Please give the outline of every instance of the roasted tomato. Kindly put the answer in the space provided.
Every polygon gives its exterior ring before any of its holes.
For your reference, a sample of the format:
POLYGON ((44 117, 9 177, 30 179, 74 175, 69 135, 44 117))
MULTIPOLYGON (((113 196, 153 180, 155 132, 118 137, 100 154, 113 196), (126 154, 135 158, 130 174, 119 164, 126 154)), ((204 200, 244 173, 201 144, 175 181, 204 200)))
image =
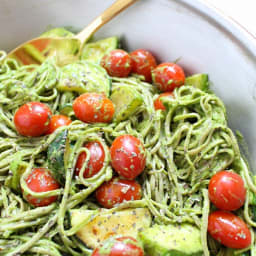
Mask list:
POLYGON ((103 207, 107 208, 111 208, 118 204, 119 204, 125 201, 137 200, 141 199, 141 195, 142 193, 140 184, 135 181, 130 180, 126 180, 118 178, 114 178, 108 182, 103 183, 96 191, 96 196, 97 200, 103 207))
POLYGON ((183 69, 178 65, 174 63, 163 63, 159 65, 152 71, 152 76, 154 84, 158 87, 159 90, 164 92, 168 91, 171 92, 177 87, 184 85, 185 79, 185 75, 183 69))
POLYGON ((21 135, 26 136, 30 136, 34 137, 44 135, 48 130, 50 126, 51 116, 52 115, 51 111, 48 106, 42 103, 38 102, 30 102, 21 106, 16 112, 14 116, 14 123, 17 130, 21 135))
POLYGON ((224 211, 216 211, 211 213, 209 217, 208 224, 208 231, 212 237, 224 245, 230 248, 238 249, 242 249, 250 246, 251 242, 251 234, 245 222, 241 219, 232 213, 224 211))
POLYGON ((152 73, 151 75, 152 70, 157 66, 156 61, 154 57, 149 51, 143 49, 139 49, 130 53, 130 55, 132 59, 132 72, 136 74, 143 75, 145 79, 145 81, 151 83, 152 81, 152 73))
MULTIPOLYGON (((27 185, 29 189, 35 192, 45 192, 55 190, 59 188, 60 186, 57 181, 53 178, 49 170, 45 168, 33 168, 32 171, 25 180, 27 185)), ((23 195, 26 200, 32 205, 37 207, 49 205, 57 200, 57 196, 53 196, 44 198, 36 198, 31 195, 28 194, 28 195, 23 192, 23 195)))
POLYGON ((110 100, 105 96, 103 94, 91 93, 85 93, 76 98, 73 104, 73 109, 75 114, 78 119, 84 122, 89 123, 99 123, 97 122, 107 123, 111 121, 113 117, 115 109, 114 110, 114 105, 111 100, 110 100))
POLYGON ((130 74, 132 67, 132 61, 130 56, 126 51, 119 49, 115 50, 113 50, 104 56, 101 61, 101 66, 104 67, 110 76, 122 77, 126 77, 130 74))
MULTIPOLYGON (((105 157, 105 155, 103 147, 99 142, 95 141, 93 142, 89 142, 84 146, 89 150, 90 154, 90 158, 87 167, 84 171, 84 175, 83 173, 84 178, 88 178, 93 176, 100 171, 103 166, 105 157)), ((86 159, 86 155, 87 156, 85 152, 82 152, 78 157, 75 168, 76 175, 79 175, 79 173, 86 159)))
POLYGON ((142 247, 140 245, 134 238, 130 237, 120 237, 116 238, 112 238, 108 240, 106 240, 102 247, 98 248, 93 251, 92 256, 144 256, 144 252, 142 247))
POLYGON ((145 150, 143 145, 139 139, 131 135, 122 135, 117 137, 112 144, 110 149, 112 165, 116 172, 123 177, 129 179, 133 179, 136 177, 144 170, 146 162, 145 150))
POLYGON ((160 109, 164 111, 165 111, 165 108, 161 100, 162 97, 173 97, 173 93, 171 92, 166 92, 161 94, 155 99, 154 104, 155 111, 156 110, 160 110, 160 109))
POLYGON ((50 125, 48 131, 47 130, 46 134, 50 134, 54 132, 57 128, 64 126, 66 126, 70 124, 72 122, 70 118, 64 115, 53 115, 51 118, 50 125))
POLYGON ((239 208, 244 204, 246 196, 246 191, 243 180, 242 179, 238 174, 226 171, 220 171, 213 176, 210 181, 208 189, 211 202, 218 208, 222 210, 226 210, 231 211, 236 210, 239 208))

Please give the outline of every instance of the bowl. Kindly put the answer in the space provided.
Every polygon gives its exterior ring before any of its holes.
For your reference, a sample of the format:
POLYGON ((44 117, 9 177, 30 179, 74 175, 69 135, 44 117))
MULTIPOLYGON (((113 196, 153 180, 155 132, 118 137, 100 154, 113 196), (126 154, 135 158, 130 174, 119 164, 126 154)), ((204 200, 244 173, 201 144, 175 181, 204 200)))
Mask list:
MULTIPOLYGON (((173 61, 179 58, 179 64, 183 66, 187 74, 202 72, 208 73, 212 83, 211 88, 224 102, 227 108, 229 124, 234 131, 238 130, 243 134, 250 153, 248 157, 253 171, 256 166, 256 134, 255 130, 256 122, 256 39, 232 20, 204 2, 197 0, 140 0, 96 33, 95 38, 102 38, 113 35, 121 36, 123 46, 129 50, 140 48, 144 48, 153 52, 159 61, 173 61)), ((40 34, 49 26, 70 26, 76 29, 80 29, 87 24, 114 1, 108 0, 103 1, 97 0, 54 0, 13 0, 0 2, 0 25, 1 37, 0 48, 9 51, 19 44, 40 34)))

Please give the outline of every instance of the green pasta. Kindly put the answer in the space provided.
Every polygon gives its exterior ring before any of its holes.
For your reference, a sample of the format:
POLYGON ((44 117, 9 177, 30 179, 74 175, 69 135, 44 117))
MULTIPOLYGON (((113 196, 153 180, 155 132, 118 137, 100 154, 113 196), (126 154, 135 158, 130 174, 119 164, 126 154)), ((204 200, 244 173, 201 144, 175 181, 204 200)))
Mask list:
MULTIPOLYGON (((138 180, 143 187, 143 200, 126 202, 116 206, 113 211, 126 208, 147 207, 152 214, 154 223, 165 224, 186 222, 200 227, 204 255, 221 255, 224 249, 207 237, 207 225, 210 208, 207 189, 210 178, 220 170, 229 169, 239 173, 245 181, 248 196, 242 211, 237 212, 252 228, 256 226, 256 220, 253 219, 250 195, 256 192, 256 187, 246 164, 241 156, 236 138, 227 124, 225 107, 220 99, 215 95, 190 86, 184 86, 174 89, 174 97, 163 99, 167 112, 155 111, 153 102, 157 96, 157 89, 152 85, 142 81, 140 77, 112 78, 112 90, 119 85, 134 88, 145 100, 132 116, 122 122, 105 124, 86 124, 76 119, 72 111, 67 112, 73 121, 69 126, 60 128, 49 136, 30 138, 20 136, 16 131, 13 121, 15 110, 26 102, 39 101, 46 103, 54 114, 59 114, 65 106, 70 106, 79 93, 70 91, 59 91, 56 86, 63 70, 56 65, 54 58, 49 59, 41 65, 20 66, 14 60, 6 59, 6 53, 1 51, 0 56, 0 212, 0 255, 12 256, 25 255, 90 255, 92 250, 80 241, 75 234, 81 226, 70 227, 69 210, 79 208, 95 210, 96 215, 99 207, 95 204, 93 193, 102 183, 111 179, 113 175, 108 147, 118 135, 129 134, 136 136, 143 142, 146 150, 146 168, 138 180), (64 183, 62 188, 53 191, 37 193, 30 190, 24 181, 34 166, 48 168, 47 149, 62 131, 66 131, 69 144, 68 160, 63 166, 64 183), (90 157, 90 152, 82 146, 88 141, 99 141, 103 146, 105 154, 104 164, 100 172, 90 178, 84 178, 83 173, 90 157), (40 198, 56 195, 59 197, 58 201, 48 206, 34 208, 23 199, 21 190, 35 197, 40 198), (78 156, 82 152, 86 152, 87 158, 79 175, 74 179, 74 170, 78 156), (13 169, 20 170, 19 182, 15 183, 13 169)), ((250 255, 255 255, 253 242, 251 249, 250 255)))

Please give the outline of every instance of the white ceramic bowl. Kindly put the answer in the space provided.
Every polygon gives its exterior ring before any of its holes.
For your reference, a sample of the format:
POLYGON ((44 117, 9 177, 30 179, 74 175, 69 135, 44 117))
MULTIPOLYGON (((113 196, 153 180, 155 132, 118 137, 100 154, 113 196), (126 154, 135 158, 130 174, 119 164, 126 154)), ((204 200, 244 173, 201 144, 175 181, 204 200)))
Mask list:
MULTIPOLYGON (((101 38, 113 35, 122 36, 123 45, 130 50, 138 48, 145 48, 152 51, 157 57, 159 61, 171 61, 181 57, 180 63, 188 73, 203 72, 208 73, 213 84, 212 88, 218 96, 222 98, 227 107, 230 126, 234 129, 242 132, 249 147, 252 170, 256 167, 256 59, 256 39, 232 21, 198 0, 141 0, 131 7, 97 32, 96 37, 101 38)), ((36 36, 50 26, 72 26, 76 28, 81 28, 88 23, 105 8, 113 2, 113 0, 34 0, 2 0, 0 4, 0 29, 1 33, 0 48, 8 50, 27 40, 36 36)))

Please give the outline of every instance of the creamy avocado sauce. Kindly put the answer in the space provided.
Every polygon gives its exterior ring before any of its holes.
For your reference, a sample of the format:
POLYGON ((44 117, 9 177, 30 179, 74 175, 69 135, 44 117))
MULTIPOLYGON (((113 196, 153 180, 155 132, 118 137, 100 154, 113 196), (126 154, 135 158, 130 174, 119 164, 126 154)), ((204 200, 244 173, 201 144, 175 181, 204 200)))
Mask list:
MULTIPOLYGON (((99 63, 104 54, 119 47, 118 37, 112 37, 85 44, 80 60, 59 67, 54 55, 46 59, 33 45, 26 49, 40 65, 21 66, 14 60, 5 59, 6 54, 0 51, 0 212, 2 217, 0 221, 0 254, 9 256, 20 255, 73 255, 91 255, 92 250, 109 238, 100 249, 100 255, 108 255, 117 237, 128 235, 137 239, 144 247, 146 254, 152 256, 182 256, 225 255, 226 249, 213 241, 207 243, 207 221, 210 208, 207 190, 210 178, 220 170, 229 170, 238 173, 243 177, 250 196, 238 213, 251 227, 256 227, 255 193, 256 187, 247 166, 241 157, 236 137, 227 124, 226 110, 222 101, 209 90, 209 79, 207 74, 197 74, 187 78, 184 86, 175 89, 172 97, 163 97, 162 101, 166 110, 155 110, 154 101, 160 93, 155 85, 145 82, 141 76, 131 76, 126 78, 110 77, 99 63), (124 202, 109 210, 102 209, 95 201, 94 191, 115 175, 111 166, 109 148, 115 138, 124 134, 130 134, 140 139, 145 147, 146 165, 145 170, 137 179, 142 186, 142 200, 124 202), (67 127, 61 127, 49 136, 32 138, 20 136, 17 132, 13 123, 13 117, 18 108, 25 103, 32 101, 40 101, 48 105, 54 114, 66 114, 73 122, 67 127), (88 92, 101 93, 110 98, 116 107, 113 121, 109 123, 84 123, 75 117, 72 105, 75 97, 88 92), (82 173, 76 176, 74 172, 77 157, 82 152, 87 152, 87 160, 83 168, 88 164, 89 154, 84 148, 85 143, 96 141, 102 145, 105 156, 103 167, 97 174, 89 178, 84 178, 82 173), (61 189, 45 192, 31 192, 24 179, 34 165, 54 170, 54 176, 62 185, 61 189), (60 197, 57 202, 49 206, 34 208, 22 198, 21 191, 39 198, 54 196, 60 197)), ((73 37, 72 33, 62 29, 54 29, 41 36, 73 37)), ((137 245, 137 242, 128 239, 123 242, 137 245)), ((249 255, 253 255, 253 247, 247 250, 249 255)), ((239 251, 235 251, 236 255, 242 255, 239 251)))

